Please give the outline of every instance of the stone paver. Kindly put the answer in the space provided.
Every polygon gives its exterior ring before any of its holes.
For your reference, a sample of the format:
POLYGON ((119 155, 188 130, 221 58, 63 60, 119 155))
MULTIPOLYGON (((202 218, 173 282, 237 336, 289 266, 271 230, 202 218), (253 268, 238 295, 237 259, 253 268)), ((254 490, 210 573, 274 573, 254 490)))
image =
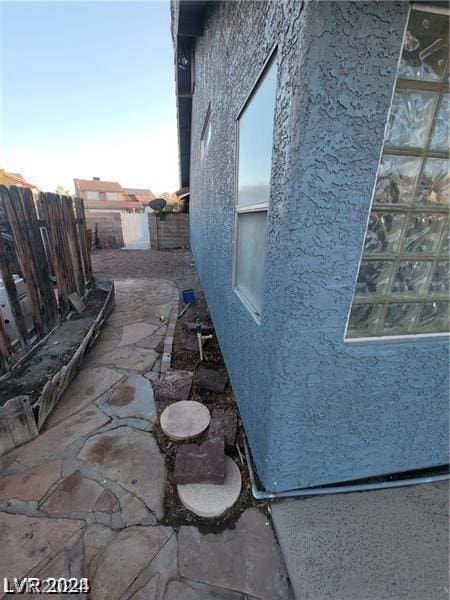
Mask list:
POLYGON ((79 471, 75 471, 73 474, 65 478, 50 495, 41 506, 42 510, 47 513, 64 514, 74 512, 89 512, 93 510, 95 505, 102 495, 104 490, 98 483, 83 476, 79 471))
POLYGON ((176 580, 174 581, 170 581, 167 590, 165 600, 248 600, 250 597, 237 592, 218 588, 192 581, 182 581, 176 580))
POLYGON ((131 596, 131 600, 157 600, 157 593, 159 581, 159 575, 157 574, 142 588, 136 592, 131 596))
MULTIPOLYGON (((155 600, 163 600, 164 596, 164 592, 168 582, 171 580, 179 577, 177 554, 178 543, 176 533, 170 535, 171 530, 166 528, 166 535, 170 536, 161 548, 158 553, 147 567, 143 570, 130 589, 130 595, 135 594, 148 586, 152 590, 152 586, 148 585, 150 581, 158 581, 157 591, 155 600)), ((148 598, 144 596, 144 600, 148 600, 148 598)))
POLYGON ((157 386, 155 392, 155 396, 158 401, 184 401, 188 400, 192 385, 193 376, 193 372, 181 370, 168 370, 165 374, 157 386))
POLYGON ((225 444, 227 448, 234 448, 237 428, 237 416, 235 410, 231 409, 213 409, 211 415, 211 420, 208 431, 208 436, 213 437, 220 432, 223 432, 225 439, 225 444))
POLYGON ((165 478, 165 464, 164 459, 152 434, 125 426, 92 436, 87 440, 78 457, 103 476, 116 482, 133 494, 139 497, 159 519, 162 515, 162 501, 165 478))
POLYGON ((224 485, 226 473, 224 433, 217 433, 215 436, 210 438, 202 444, 184 444, 179 446, 177 450, 173 475, 173 479, 176 484, 186 484, 207 483, 219 485, 224 485))
POLYGON ((63 456, 68 445, 87 434, 97 429, 108 422, 108 417, 100 412, 97 408, 92 406, 69 417, 43 433, 29 443, 15 449, 6 456, 9 460, 14 459, 27 466, 32 466, 37 465, 45 461, 63 456))
POLYGON ((226 458, 226 476, 223 485, 205 484, 194 484, 178 485, 177 490, 179 498, 183 505, 189 510, 201 517, 210 518, 218 517, 234 505, 240 495, 242 483, 240 471, 237 465, 228 455, 226 458))
POLYGON ((154 515, 150 513, 142 501, 130 494, 122 503, 121 518, 125 526, 138 525, 156 525, 156 519, 154 515))
POLYGON ((289 587, 280 551, 266 518, 257 508, 250 508, 245 511, 238 521, 234 530, 227 530, 220 534, 210 534, 202 535, 195 527, 180 527, 178 539, 180 574, 184 577, 218 587, 236 591, 254 596, 262 600, 290 600, 289 587))
POLYGON ((144 348, 154 349, 163 341, 164 337, 163 333, 158 330, 158 331, 151 335, 143 338, 136 342, 137 346, 144 348))
POLYGON ((224 393, 228 380, 228 374, 224 371, 218 371, 211 369, 207 369, 201 366, 197 371, 194 377, 193 383, 198 386, 208 391, 219 393, 224 393))
POLYGON ((76 376, 68 389, 64 394, 53 412, 47 422, 48 428, 52 426, 78 411, 86 407, 124 377, 116 371, 106 367, 93 367, 83 369, 76 376))
POLYGON ((197 436, 204 432, 208 426, 210 421, 210 413, 207 407, 196 401, 180 401, 172 404, 165 409, 161 415, 160 420, 161 427, 165 435, 176 441, 189 439, 197 436))
POLYGON ((0 479, 0 500, 20 499, 24 501, 39 500, 45 495, 50 487, 60 478, 61 466, 61 460, 54 460, 34 468, 23 470, 18 473, 0 479))
POLYGON ((93 512, 102 512, 111 513, 119 510, 120 506, 119 502, 117 500, 109 491, 105 489, 98 498, 93 508, 93 512))
POLYGON ((442 600, 448 598, 449 589, 448 568, 448 517, 448 482, 393 489, 295 500, 272 505, 273 519, 297 599, 310 598, 316 600, 442 600))
POLYGON ((107 401, 105 406, 110 414, 120 418, 140 418, 153 421, 156 416, 156 412, 153 394, 153 390, 149 380, 142 375, 130 375, 115 389, 111 396, 107 401))
POLYGON ((187 336, 182 345, 182 350, 186 352, 194 352, 199 353, 198 337, 197 339, 197 337, 193 335, 188 335, 190 336, 187 336))
POLYGON ((112 365, 117 368, 122 369, 127 369, 144 373, 152 368, 159 355, 152 349, 141 348, 134 346, 125 346, 123 347, 118 347, 100 356, 96 359, 96 362, 107 365, 112 365))
POLYGON ((16 577, 20 578, 25 576, 34 566, 38 564, 83 527, 84 522, 79 520, 59 519, 31 518, 23 515, 0 513, 0 538, 3 550, 0 554, 0 570, 1 576, 11 578, 16 577))
MULTIPOLYGON (((248 533, 244 526, 211 538, 218 547, 219 558, 225 556, 237 570, 235 575, 225 563, 226 576, 209 571, 205 557, 199 562, 197 554, 205 550, 210 560, 217 552, 207 538, 200 537, 195 527, 181 534, 183 548, 178 553, 178 533, 158 524, 163 515, 163 494, 165 482, 165 460, 152 433, 155 411, 150 380, 158 381, 160 360, 155 350, 166 332, 172 308, 178 301, 178 293, 173 284, 159 280, 116 281, 116 308, 93 348, 83 361, 83 369, 72 383, 39 437, 0 458, 0 507, 0 532, 3 552, 0 551, 0 577, 89 577, 91 586, 90 599, 179 600, 264 600, 264 596, 250 595, 247 590, 258 590, 265 584, 259 568, 246 561, 244 552, 245 575, 240 574, 243 566, 229 556, 230 548, 236 553, 246 548, 248 533), (192 546, 188 539, 191 534, 196 541, 192 546), (179 571, 179 557, 185 572, 179 571), (188 554, 194 548, 192 562, 188 554), (237 539, 231 544, 230 535, 237 539)), ((275 544, 270 528, 265 525, 261 535, 252 538, 255 547, 275 544)), ((189 394, 193 374, 189 372, 187 388, 189 394)), ((264 571, 269 579, 269 569, 264 565, 264 571)), ((52 594, 52 598, 64 597, 59 594, 52 594)))
POLYGON ((118 347, 134 344, 140 340, 149 336, 155 332, 158 328, 158 326, 143 322, 136 322, 128 325, 124 325, 122 329, 122 334, 118 347))
POLYGON ((96 600, 113 600, 121 598, 144 568, 156 555, 168 538, 167 532, 160 528, 150 527, 146 528, 138 527, 131 527, 115 535, 101 553, 96 562, 94 568, 88 570, 91 583, 91 599, 96 600))

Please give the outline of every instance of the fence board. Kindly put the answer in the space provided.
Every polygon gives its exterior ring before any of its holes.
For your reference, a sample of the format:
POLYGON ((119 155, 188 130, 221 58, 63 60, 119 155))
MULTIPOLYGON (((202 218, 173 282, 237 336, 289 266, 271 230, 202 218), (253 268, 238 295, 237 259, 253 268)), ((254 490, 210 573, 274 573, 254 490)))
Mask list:
MULTIPOLYGON (((58 322, 63 320, 71 308, 68 298, 74 292, 84 295, 87 284, 92 278, 92 271, 83 204, 82 200, 50 193, 41 193, 35 198, 32 191, 24 188, 0 186, 0 273, 17 330, 21 351, 28 351, 34 342, 45 336, 58 322), (16 273, 22 277, 26 285, 28 302, 31 308, 34 329, 28 333, 26 320, 14 279, 16 273), (55 297, 53 274, 56 279, 58 298, 55 297)), ((10 369, 14 361, 18 359, 17 347, 13 347, 0 311, 0 371, 10 369)))
MULTIPOLYGON (((8 253, 6 250, 3 238, 0 232, 0 272, 13 317, 15 321, 18 334, 19 343, 24 350, 27 348, 27 342, 28 334, 25 322, 25 317, 22 310, 14 280, 11 262, 10 263, 8 253)), ((0 205, 3 210, 3 190, 1 185, 0 188, 0 205)))
POLYGON ((6 332, 4 320, 0 313, 0 363, 3 370, 7 370, 9 366, 11 357, 13 353, 12 348, 10 341, 6 332))
POLYGON ((85 284, 83 274, 83 270, 76 226, 74 209, 72 199, 64 195, 61 200, 65 226, 74 274, 77 291, 81 297, 83 296, 85 291, 85 284))
POLYGON ((75 286, 71 269, 71 262, 68 258, 68 250, 62 224, 62 217, 57 195, 49 193, 40 193, 39 198, 40 200, 39 205, 50 242, 52 261, 54 265, 58 288, 60 313, 64 316, 69 312, 70 308, 68 297, 75 290, 75 286))
POLYGON ((49 331, 51 326, 50 317, 47 310, 46 293, 42 291, 43 282, 40 273, 46 267, 38 262, 40 255, 39 248, 34 245, 35 241, 31 223, 29 221, 29 215, 34 208, 32 204, 32 197, 25 197, 18 188, 11 186, 10 190, 3 194, 3 203, 10 223, 18 260, 26 283, 34 326, 39 338, 49 331))
POLYGON ((58 318, 58 308, 51 278, 51 273, 46 254, 40 226, 38 221, 34 198, 31 189, 19 189, 19 194, 21 198, 26 228, 28 233, 29 241, 33 254, 33 263, 35 270, 36 283, 43 313, 44 328, 46 333, 52 329, 56 323, 58 318))
POLYGON ((74 198, 74 206, 77 223, 76 227, 81 251, 81 255, 85 282, 89 282, 92 278, 92 269, 90 259, 90 248, 86 226, 86 222, 83 203, 80 198, 74 198))

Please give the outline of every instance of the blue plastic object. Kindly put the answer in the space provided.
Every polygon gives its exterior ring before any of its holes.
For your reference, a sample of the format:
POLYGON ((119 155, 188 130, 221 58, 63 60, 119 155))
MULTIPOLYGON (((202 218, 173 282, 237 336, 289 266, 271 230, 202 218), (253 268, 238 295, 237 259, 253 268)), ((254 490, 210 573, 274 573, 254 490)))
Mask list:
POLYGON ((188 289, 190 290, 186 290, 182 291, 182 295, 184 303, 187 304, 194 304, 195 302, 195 295, 193 289, 188 289))

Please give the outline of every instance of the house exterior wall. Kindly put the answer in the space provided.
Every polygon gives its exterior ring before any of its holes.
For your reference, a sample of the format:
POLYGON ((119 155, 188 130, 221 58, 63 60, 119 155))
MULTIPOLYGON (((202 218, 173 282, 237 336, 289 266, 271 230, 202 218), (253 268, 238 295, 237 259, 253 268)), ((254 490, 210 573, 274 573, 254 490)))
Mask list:
POLYGON ((276 2, 211 3, 206 14, 203 36, 197 39, 195 51, 195 85, 192 120, 190 207, 191 245, 259 475, 266 490, 281 491, 448 463, 448 340, 436 338, 344 343, 347 317, 352 299, 409 5, 405 2, 276 2), (278 78, 265 277, 261 324, 257 324, 232 289, 235 187, 235 120, 274 44, 278 44, 278 78), (200 137, 209 105, 211 109, 211 142, 206 156, 200 161, 200 137))

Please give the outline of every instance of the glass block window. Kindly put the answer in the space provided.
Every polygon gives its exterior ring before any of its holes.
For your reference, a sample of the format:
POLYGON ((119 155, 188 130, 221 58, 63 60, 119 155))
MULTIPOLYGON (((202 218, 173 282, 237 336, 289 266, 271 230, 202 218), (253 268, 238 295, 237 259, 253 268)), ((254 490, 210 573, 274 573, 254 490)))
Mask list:
POLYGON ((267 230, 267 218, 270 194, 273 136, 277 78, 276 58, 272 57, 259 79, 237 120, 238 146, 235 250, 234 288, 240 298, 258 322, 260 317, 264 290, 264 276, 267 230))
POLYGON ((448 86, 449 24, 448 13, 411 10, 404 39, 394 94, 389 116, 382 156, 377 176, 367 232, 346 334, 347 338, 360 338, 384 336, 445 333, 449 326, 449 198, 450 194, 449 151, 449 90, 448 86))

